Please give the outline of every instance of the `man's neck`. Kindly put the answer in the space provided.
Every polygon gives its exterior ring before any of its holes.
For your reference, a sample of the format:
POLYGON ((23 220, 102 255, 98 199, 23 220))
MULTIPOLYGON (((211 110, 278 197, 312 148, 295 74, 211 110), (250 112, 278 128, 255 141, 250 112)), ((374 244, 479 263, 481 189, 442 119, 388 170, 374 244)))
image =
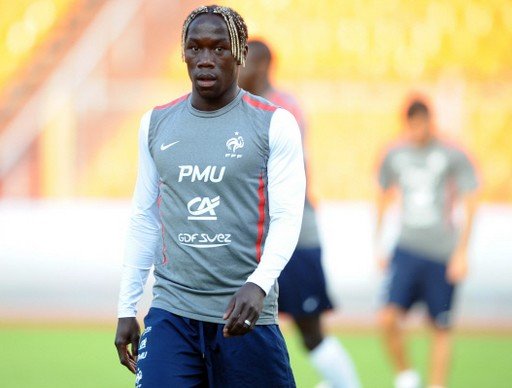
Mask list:
POLYGON ((227 105, 236 98, 240 89, 237 85, 234 87, 229 89, 222 95, 216 98, 209 99, 201 96, 194 90, 192 91, 191 102, 192 106, 196 109, 200 111, 213 111, 218 110, 222 108, 227 105))
POLYGON ((426 148, 431 145, 434 141, 435 140, 434 136, 430 136, 419 142, 413 142, 414 146, 418 148, 426 148))

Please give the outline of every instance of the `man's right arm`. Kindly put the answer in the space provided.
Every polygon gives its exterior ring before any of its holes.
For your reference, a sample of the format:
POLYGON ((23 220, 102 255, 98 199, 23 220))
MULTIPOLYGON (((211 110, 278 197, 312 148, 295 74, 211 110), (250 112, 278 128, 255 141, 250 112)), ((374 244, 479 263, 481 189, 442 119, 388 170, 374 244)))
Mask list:
POLYGON ((391 165, 391 157, 389 152, 384 158, 380 166, 378 174, 378 186, 376 200, 376 217, 373 242, 374 248, 374 255, 378 267, 382 270, 386 269, 389 261, 389 250, 384 242, 383 229, 383 224, 386 212, 390 205, 393 201, 395 196, 394 183, 394 176, 391 165))
POLYGON ((376 217, 374 235, 374 254, 378 268, 382 270, 386 270, 389 260, 389 252, 384 243, 383 226, 384 219, 386 212, 394 198, 394 190, 390 188, 387 189, 379 188, 377 193, 376 204, 376 217))
POLYGON ((453 169, 458 196, 458 201, 463 205, 464 217, 460 226, 460 231, 457 244, 448 264, 447 271, 447 277, 448 281, 454 284, 461 282, 467 276, 468 270, 468 254, 469 242, 473 224, 474 218, 478 203, 478 188, 479 184, 475 168, 473 164, 465 153, 460 151, 456 153, 456 157, 453 169))
POLYGON ((154 162, 149 151, 148 142, 148 135, 151 112, 147 112, 142 118, 139 133, 139 161, 137 181, 132 201, 132 209, 126 243, 125 255, 120 288, 118 308, 118 323, 115 342, 121 364, 125 366, 135 374, 138 343, 140 336, 140 329, 136 317, 136 305, 142 295, 146 281, 154 260, 154 255, 161 244, 160 223, 157 204, 159 192, 158 186, 159 178, 154 162))

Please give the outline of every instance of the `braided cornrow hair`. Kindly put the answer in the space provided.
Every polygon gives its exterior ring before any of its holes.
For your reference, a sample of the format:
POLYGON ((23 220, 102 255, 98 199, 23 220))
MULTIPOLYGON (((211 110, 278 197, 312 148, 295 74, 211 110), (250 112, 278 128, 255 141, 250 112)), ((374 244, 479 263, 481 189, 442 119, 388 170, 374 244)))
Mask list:
POLYGON ((182 57, 184 60, 185 54, 185 41, 189 26, 196 17, 201 14, 217 14, 223 17, 228 29, 230 40, 232 54, 239 65, 245 66, 245 60, 243 53, 245 47, 247 43, 248 36, 248 32, 246 24, 244 20, 236 11, 229 7, 214 5, 208 6, 201 6, 193 10, 189 15, 183 24, 181 41, 182 51, 182 57))

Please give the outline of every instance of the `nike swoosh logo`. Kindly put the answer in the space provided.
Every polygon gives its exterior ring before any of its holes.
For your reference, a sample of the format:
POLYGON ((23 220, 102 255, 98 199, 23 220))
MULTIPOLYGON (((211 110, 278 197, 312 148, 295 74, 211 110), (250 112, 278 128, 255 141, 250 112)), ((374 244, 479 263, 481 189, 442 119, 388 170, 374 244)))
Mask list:
POLYGON ((160 146, 161 151, 164 151, 170 147, 178 143, 179 143, 179 141, 175 141, 175 142, 170 143, 166 145, 165 146, 162 142, 161 148, 160 146))

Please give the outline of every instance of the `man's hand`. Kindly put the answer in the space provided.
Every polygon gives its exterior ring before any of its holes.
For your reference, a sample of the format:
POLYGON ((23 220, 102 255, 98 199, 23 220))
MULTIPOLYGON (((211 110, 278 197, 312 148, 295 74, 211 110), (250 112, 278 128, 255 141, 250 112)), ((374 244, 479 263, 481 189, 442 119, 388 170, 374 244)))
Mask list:
POLYGON ((380 273, 384 273, 388 270, 389 264, 389 259, 386 255, 378 254, 376 256, 375 254, 375 259, 377 268, 380 273))
POLYGON ((140 327, 135 317, 128 317, 126 318, 119 318, 117 328, 115 339, 115 343, 121 364, 128 368, 132 373, 136 374, 136 366, 140 334, 140 327), (130 350, 127 345, 132 345, 130 350))
POLYGON ((247 282, 237 291, 230 301, 223 317, 224 320, 228 320, 223 330, 224 338, 243 335, 253 330, 256 323, 263 308, 263 301, 265 297, 265 293, 260 287, 253 283, 247 282), (251 322, 248 325, 246 321, 251 322))
POLYGON ((466 278, 468 271, 467 253, 462 250, 457 250, 453 255, 447 266, 446 277, 447 281, 452 284, 456 284, 459 283, 466 278))

